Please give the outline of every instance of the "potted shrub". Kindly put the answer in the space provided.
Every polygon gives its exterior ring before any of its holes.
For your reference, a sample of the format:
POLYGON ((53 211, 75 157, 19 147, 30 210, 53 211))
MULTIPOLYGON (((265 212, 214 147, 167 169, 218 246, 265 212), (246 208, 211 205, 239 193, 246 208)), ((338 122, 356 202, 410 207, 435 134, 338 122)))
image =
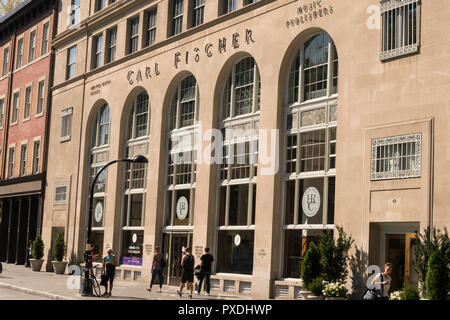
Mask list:
POLYGON ((301 277, 303 284, 303 288, 300 292, 302 299, 308 299, 308 296, 313 295, 309 288, 309 286, 313 280, 320 276, 322 268, 320 262, 320 251, 314 243, 311 243, 305 255, 302 265, 301 277))
POLYGON ((44 254, 44 244, 42 240, 40 235, 38 235, 33 243, 32 254, 32 259, 30 259, 31 266, 33 271, 40 271, 43 263, 43 259, 42 258, 44 254))
POLYGON ((344 300, 346 299, 348 294, 348 290, 346 286, 344 284, 340 283, 336 283, 332 282, 333 283, 326 283, 324 288, 323 291, 323 295, 325 296, 325 300, 344 300))
POLYGON ((314 279, 309 283, 308 288, 311 293, 307 295, 307 299, 305 300, 323 300, 324 298, 323 294, 324 286, 324 281, 322 277, 318 277, 314 279))
POLYGON ((57 237, 53 245, 53 256, 54 260, 52 262, 54 270, 56 274, 64 274, 67 265, 67 261, 63 261, 63 259, 65 251, 65 246, 64 237, 63 233, 58 233, 57 237))
POLYGON ((392 300, 420 300, 420 297, 418 289, 411 285, 407 284, 401 289, 403 290, 396 291, 391 293, 389 299, 392 300))
POLYGON ((431 255, 428 262, 428 268, 426 276, 425 286, 426 292, 426 297, 431 300, 446 300, 448 293, 448 287, 449 277, 447 265, 443 253, 440 249, 436 249, 431 255))

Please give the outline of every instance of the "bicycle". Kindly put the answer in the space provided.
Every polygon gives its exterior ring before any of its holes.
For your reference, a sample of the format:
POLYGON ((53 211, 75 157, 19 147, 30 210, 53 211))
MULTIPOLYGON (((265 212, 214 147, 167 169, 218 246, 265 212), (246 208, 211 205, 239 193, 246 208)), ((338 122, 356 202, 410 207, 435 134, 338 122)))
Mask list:
MULTIPOLYGON (((98 281, 94 272, 94 266, 90 268, 89 269, 89 279, 88 277, 89 282, 88 286, 92 287, 92 290, 89 290, 89 292, 92 292, 93 296, 100 297, 101 297, 101 290, 100 285, 98 281)), ((83 268, 82 271, 82 283, 84 283, 83 279, 85 276, 87 268, 83 268)))

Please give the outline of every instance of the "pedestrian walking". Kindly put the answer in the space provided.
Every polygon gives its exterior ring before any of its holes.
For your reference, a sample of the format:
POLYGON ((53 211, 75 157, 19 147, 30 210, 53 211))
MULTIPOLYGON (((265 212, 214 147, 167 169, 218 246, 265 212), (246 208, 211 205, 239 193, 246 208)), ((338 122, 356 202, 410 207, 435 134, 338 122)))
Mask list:
POLYGON ((199 284, 197 292, 200 295, 201 290, 203 282, 204 280, 205 282, 205 286, 206 296, 210 296, 210 280, 213 262, 214 260, 213 256, 209 253, 210 250, 207 246, 204 250, 205 252, 200 258, 200 273, 199 284))
POLYGON ((29 240, 26 250, 26 263, 25 267, 31 267, 30 260, 32 257, 32 253, 33 241, 31 240, 29 240))
POLYGON ((110 297, 112 293, 113 283, 114 281, 116 265, 117 265, 116 257, 113 253, 112 249, 108 249, 107 254, 104 258, 103 265, 103 271, 105 276, 105 280, 110 283, 109 284, 109 293, 108 290, 108 286, 107 282, 105 286, 106 290, 104 294, 101 296, 106 297, 110 297))
POLYGON ((377 287, 372 288, 368 288, 365 292, 363 296, 363 300, 389 300, 389 292, 391 281, 390 275, 392 272, 392 263, 386 263, 384 267, 384 272, 379 274, 375 276, 371 283, 371 286, 380 285, 381 289, 375 288, 377 287))
POLYGON ((156 279, 156 276, 158 276, 159 284, 160 290, 159 288, 159 293, 163 292, 162 291, 163 277, 163 271, 166 265, 165 259, 164 258, 160 251, 160 247, 156 245, 155 249, 155 253, 153 258, 152 269, 152 275, 151 279, 150 286, 147 290, 147 291, 151 291, 153 284, 156 279))
POLYGON ((181 297, 184 286, 187 282, 187 289, 191 291, 190 292, 189 298, 192 298, 193 287, 194 275, 194 265, 195 261, 194 257, 191 253, 191 249, 190 248, 186 248, 185 250, 185 254, 182 259, 181 264, 182 268, 181 279, 180 289, 178 291, 177 289, 177 294, 181 297))

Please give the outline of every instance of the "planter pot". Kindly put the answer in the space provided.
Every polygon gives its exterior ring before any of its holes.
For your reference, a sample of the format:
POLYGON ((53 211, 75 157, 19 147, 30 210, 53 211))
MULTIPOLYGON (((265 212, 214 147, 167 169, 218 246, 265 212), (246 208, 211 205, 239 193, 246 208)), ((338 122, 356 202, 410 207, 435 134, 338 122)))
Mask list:
POLYGON ((64 261, 52 261, 53 267, 55 274, 64 274, 65 272, 66 267, 68 262, 64 261))
POLYGON ((311 291, 302 290, 301 292, 300 290, 300 294, 302 298, 302 300, 323 300, 324 298, 324 296, 318 296, 314 295, 311 291))
POLYGON ((42 265, 44 260, 42 259, 30 259, 31 267, 32 267, 32 271, 40 271, 42 267, 42 265))
POLYGON ((328 297, 326 298, 324 299, 326 300, 345 300, 345 297, 328 297))

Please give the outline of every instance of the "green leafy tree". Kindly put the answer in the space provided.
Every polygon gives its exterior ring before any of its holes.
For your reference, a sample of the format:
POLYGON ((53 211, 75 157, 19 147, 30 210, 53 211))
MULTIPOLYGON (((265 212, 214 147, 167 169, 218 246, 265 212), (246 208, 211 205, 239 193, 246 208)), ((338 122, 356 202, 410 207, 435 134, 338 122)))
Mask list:
POLYGON ((40 259, 43 257, 44 253, 44 244, 42 240, 40 235, 37 235, 37 236, 34 242, 33 243, 32 255, 33 259, 40 259))
POLYGON ((346 234, 342 227, 337 226, 338 236, 335 240, 331 232, 327 232, 322 235, 319 244, 323 272, 325 275, 325 279, 329 282, 338 282, 342 283, 346 281, 348 273, 348 265, 350 257, 349 251, 354 242, 354 239, 346 234))
POLYGON ((447 290, 449 280, 448 269, 443 252, 439 249, 436 249, 431 255, 428 262, 428 269, 426 277, 426 297, 431 300, 446 300, 448 292, 447 290))
POLYGON ((317 246, 313 243, 311 243, 305 255, 302 265, 301 277, 303 280, 306 289, 312 281, 314 279, 321 275, 322 268, 320 262, 320 252, 317 246))
POLYGON ((1 0, 0 3, 0 16, 2 16, 10 12, 11 11, 20 4, 23 0, 1 0))
POLYGON ((323 283, 323 279, 322 277, 319 277, 315 278, 310 282, 308 286, 308 290, 312 292, 314 295, 318 296, 322 296, 323 294, 324 285, 323 283))
POLYGON ((65 251, 65 247, 64 236, 62 232, 58 233, 57 237, 53 245, 53 257, 55 260, 56 261, 62 261, 64 256, 65 251))
MULTIPOLYGON (((442 251, 443 258, 447 266, 450 264, 450 240, 447 229, 446 227, 443 232, 439 229, 427 227, 424 231, 424 233, 419 235, 419 241, 413 248, 413 265, 418 275, 418 279, 423 297, 426 292, 426 278, 429 259, 432 253, 438 249, 442 251)), ((450 272, 449 267, 446 271, 450 272)))

